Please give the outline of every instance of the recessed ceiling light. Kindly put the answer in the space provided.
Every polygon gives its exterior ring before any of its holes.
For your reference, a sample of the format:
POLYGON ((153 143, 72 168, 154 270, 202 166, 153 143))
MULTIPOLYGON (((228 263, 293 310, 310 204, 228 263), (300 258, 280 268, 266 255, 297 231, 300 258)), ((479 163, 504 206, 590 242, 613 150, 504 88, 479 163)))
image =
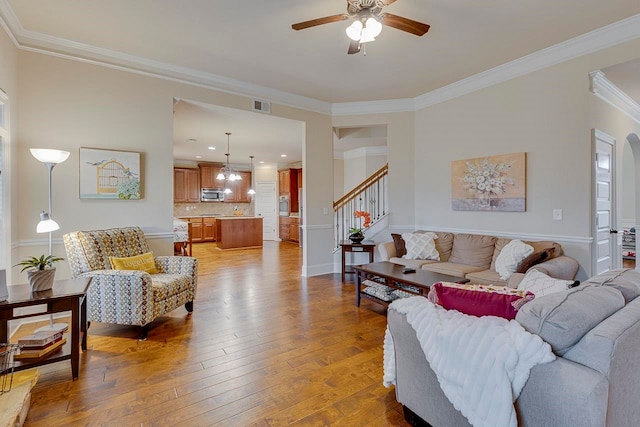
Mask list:
POLYGON ((280 157, 284 158, 288 156, 286 154, 282 154, 281 153, 280 157))
POLYGON ((190 138, 186 140, 186 142, 193 143, 197 142, 197 139, 193 138, 190 138))
POLYGON ((217 148, 213 146, 209 146, 208 149, 210 150, 214 150, 217 148))
POLYGON ((264 164, 266 162, 262 161, 259 161, 260 164, 264 164))
POLYGON ((196 155, 195 157, 196 159, 200 159, 203 157, 199 155, 196 155))

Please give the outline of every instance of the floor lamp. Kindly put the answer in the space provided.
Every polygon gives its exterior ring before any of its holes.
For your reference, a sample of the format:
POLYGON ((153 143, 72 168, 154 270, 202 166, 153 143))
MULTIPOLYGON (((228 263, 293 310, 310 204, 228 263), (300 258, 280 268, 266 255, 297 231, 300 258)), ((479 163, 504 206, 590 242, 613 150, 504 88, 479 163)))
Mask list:
MULTIPOLYGON (((48 170, 48 212, 43 211, 40 215, 40 221, 36 228, 36 233, 48 233, 48 253, 52 256, 52 232, 60 229, 59 225, 52 219, 52 170, 56 164, 64 162, 70 155, 69 151, 64 151, 53 149, 30 149, 31 154, 40 162, 44 163, 48 170)), ((53 314, 50 314, 50 324, 35 331, 44 331, 59 332, 67 329, 68 325, 63 323, 53 324, 53 314)))

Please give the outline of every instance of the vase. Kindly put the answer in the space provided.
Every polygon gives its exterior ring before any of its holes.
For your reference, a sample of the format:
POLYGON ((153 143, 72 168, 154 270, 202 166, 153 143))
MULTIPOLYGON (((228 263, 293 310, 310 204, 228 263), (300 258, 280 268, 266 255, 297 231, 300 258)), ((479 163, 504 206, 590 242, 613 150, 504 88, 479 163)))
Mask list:
POLYGON ((31 291, 34 292, 52 289, 55 276, 56 267, 52 267, 44 270, 31 270, 27 271, 27 276, 29 283, 31 287, 31 291))
POLYGON ((349 235, 349 239, 354 243, 361 243, 365 238, 364 234, 360 231, 358 232, 352 233, 349 235))

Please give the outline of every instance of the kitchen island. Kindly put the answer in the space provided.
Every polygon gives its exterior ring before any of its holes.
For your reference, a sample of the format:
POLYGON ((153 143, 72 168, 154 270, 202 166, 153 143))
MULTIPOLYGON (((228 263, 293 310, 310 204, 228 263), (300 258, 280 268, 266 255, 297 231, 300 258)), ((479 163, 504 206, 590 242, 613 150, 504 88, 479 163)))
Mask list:
POLYGON ((257 248, 263 246, 263 217, 230 216, 228 217, 220 217, 216 218, 216 237, 217 247, 224 250, 228 249, 257 248))

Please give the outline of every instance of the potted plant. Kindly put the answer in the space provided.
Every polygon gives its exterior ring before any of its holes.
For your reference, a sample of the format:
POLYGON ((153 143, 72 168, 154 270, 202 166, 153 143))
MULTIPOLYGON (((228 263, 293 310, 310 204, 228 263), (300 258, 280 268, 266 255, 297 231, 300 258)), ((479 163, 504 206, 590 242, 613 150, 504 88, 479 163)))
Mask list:
POLYGON ((359 243, 363 241, 365 237, 363 230, 369 227, 371 223, 371 219, 369 213, 365 211, 354 211, 354 218, 364 218, 364 223, 359 227, 351 227, 349 230, 349 239, 354 243, 359 243))
POLYGON ((32 291, 40 291, 52 289, 56 268, 52 266, 53 263, 63 260, 62 258, 51 255, 48 256, 42 255, 39 258, 35 257, 30 257, 13 266, 22 266, 21 272, 27 270, 27 277, 32 291))

